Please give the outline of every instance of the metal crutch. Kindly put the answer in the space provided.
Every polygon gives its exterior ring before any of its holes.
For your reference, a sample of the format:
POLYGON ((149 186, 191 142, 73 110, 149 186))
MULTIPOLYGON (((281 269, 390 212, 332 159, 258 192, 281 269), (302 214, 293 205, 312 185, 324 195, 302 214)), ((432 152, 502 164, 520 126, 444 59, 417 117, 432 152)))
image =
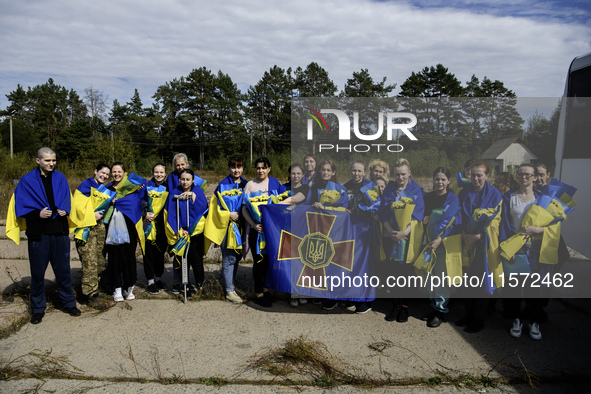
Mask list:
MULTIPOLYGON (((190 245, 186 245, 185 248, 181 263, 181 282, 184 288, 184 303, 187 304, 187 296, 188 274, 188 268, 187 259, 188 249, 190 245)), ((177 234, 181 235, 180 234, 180 215, 179 200, 183 197, 179 195, 175 195, 176 202, 177 208, 177 234)), ((187 228, 189 228, 189 205, 187 199, 187 228)))

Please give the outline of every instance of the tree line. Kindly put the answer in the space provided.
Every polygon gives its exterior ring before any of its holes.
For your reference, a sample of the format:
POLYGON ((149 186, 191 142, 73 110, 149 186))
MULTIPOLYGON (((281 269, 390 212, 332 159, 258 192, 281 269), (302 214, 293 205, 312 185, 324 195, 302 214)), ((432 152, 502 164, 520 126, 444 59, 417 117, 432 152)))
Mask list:
MULTIPOLYGON (((119 160, 130 164, 131 168, 148 173, 155 161, 169 162, 175 152, 182 151, 190 155, 197 169, 216 169, 230 155, 238 153, 248 158, 250 150, 254 156, 288 154, 290 147, 291 117, 291 99, 302 97, 391 97, 397 84, 388 84, 386 77, 374 79, 366 68, 354 73, 340 92, 323 67, 313 62, 304 68, 284 69, 275 65, 265 72, 259 81, 242 93, 230 76, 220 71, 216 73, 204 67, 194 69, 188 75, 178 77, 159 86, 152 96, 153 104, 145 107, 137 90, 126 104, 114 99, 108 111, 108 95, 91 86, 85 89, 82 97, 75 91, 59 85, 50 78, 46 83, 25 89, 20 85, 6 96, 9 104, 0 113, 3 118, 0 128, 3 148, 0 153, 5 155, 9 144, 9 124, 12 119, 14 153, 33 155, 41 145, 52 147, 74 167, 91 168, 99 161, 108 162, 119 160)), ((433 151, 434 146, 450 158, 466 153, 476 157, 497 139, 522 135, 532 149, 542 160, 553 162, 553 153, 543 141, 555 137, 556 112, 549 120, 539 115, 525 122, 516 110, 516 95, 500 81, 474 76, 463 85, 444 65, 438 64, 413 73, 401 84, 398 96, 420 118, 415 130, 422 142, 412 146, 415 155, 421 150, 433 151), (491 100, 441 100, 448 97, 487 97, 491 100)))

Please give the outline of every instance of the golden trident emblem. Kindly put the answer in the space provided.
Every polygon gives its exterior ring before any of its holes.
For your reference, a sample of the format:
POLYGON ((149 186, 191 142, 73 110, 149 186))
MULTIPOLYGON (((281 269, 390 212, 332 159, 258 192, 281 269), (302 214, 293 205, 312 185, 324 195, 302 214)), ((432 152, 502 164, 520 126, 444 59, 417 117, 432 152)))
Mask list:
POLYGON ((311 240, 309 243, 308 253, 308 257, 315 263, 316 263, 324 257, 326 243, 324 242, 320 242, 320 241, 316 239, 315 242, 311 240))

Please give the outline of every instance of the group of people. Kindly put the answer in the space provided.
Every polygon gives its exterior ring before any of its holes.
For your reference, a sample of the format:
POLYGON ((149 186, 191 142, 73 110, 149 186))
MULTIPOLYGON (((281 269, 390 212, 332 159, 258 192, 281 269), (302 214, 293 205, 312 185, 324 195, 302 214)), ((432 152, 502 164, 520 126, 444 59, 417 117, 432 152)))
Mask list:
MULTIPOLYGON (((379 223, 379 244, 387 256, 378 263, 389 267, 386 272, 408 276, 420 272, 427 275, 446 277, 481 277, 486 273, 489 283, 464 293, 465 316, 455 323, 469 333, 480 332, 484 327, 485 319, 495 304, 493 294, 502 297, 503 314, 513 322, 509 332, 513 337, 520 337, 523 330, 523 319, 529 319, 529 336, 536 340, 542 339, 540 324, 548 318, 543 308, 548 304, 547 289, 525 291, 525 307, 522 311, 521 289, 528 286, 504 286, 500 244, 518 233, 523 240, 523 247, 504 263, 511 265, 526 258, 528 271, 543 276, 552 272, 558 260, 559 253, 545 253, 551 260, 541 261, 540 254, 549 242, 542 245, 542 237, 560 239, 562 256, 568 256, 557 222, 543 227, 523 225, 526 214, 541 194, 542 186, 547 185, 552 177, 546 164, 523 164, 518 167, 515 178, 509 173, 502 173, 495 178, 494 185, 489 182, 490 170, 486 163, 476 160, 467 161, 462 171, 453 178, 449 169, 440 166, 433 171, 431 192, 426 193, 412 178, 410 163, 404 159, 396 160, 391 175, 389 164, 381 160, 372 160, 367 166, 362 160, 350 163, 350 179, 341 186, 338 181, 336 164, 329 159, 318 163, 314 155, 304 157, 304 164, 293 163, 289 172, 290 181, 284 186, 291 190, 291 197, 284 203, 307 204, 321 211, 329 208, 322 202, 321 192, 332 181, 331 188, 343 191, 341 197, 328 203, 332 209, 344 208, 353 215, 364 216, 379 223), (392 206, 405 197, 412 197, 412 217, 409 224, 402 228, 397 225, 392 206), (380 194, 379 207, 373 211, 363 208, 367 198, 368 185, 380 194), (484 211, 491 219, 481 226, 474 219, 484 211), (454 205, 458 211, 449 211, 454 205)), ((429 327, 438 327, 445 321, 454 283, 445 283, 430 290, 432 312, 423 317, 429 327)), ((407 322, 410 300, 397 293, 390 312, 384 317, 388 321, 407 322)), ((362 314, 371 310, 371 299, 353 302, 345 299, 324 299, 322 309, 331 310, 341 301, 347 309, 362 314)), ((290 304, 294 306, 307 301, 292 294, 290 304)), ((270 302, 260 302, 264 306, 270 306, 270 302)), ((375 252, 372 259, 381 259, 375 252)))
MULTIPOLYGON (((42 322, 45 309, 44 274, 50 261, 54 270, 63 310, 73 316, 79 315, 71 283, 69 260, 69 233, 76 228, 76 245, 82 265, 82 298, 91 306, 100 302, 99 286, 113 293, 113 301, 133 300, 137 278, 135 253, 138 241, 142 245, 144 270, 148 292, 155 293, 169 288, 163 280, 165 253, 174 255, 172 293, 177 295, 183 290, 180 267, 183 255, 193 271, 194 284, 189 285, 189 292, 198 292, 204 281, 203 258, 209 243, 219 244, 222 256, 222 273, 227 301, 242 303, 243 299, 236 293, 235 284, 239 261, 252 249, 255 303, 263 307, 272 307, 273 300, 266 283, 269 260, 268 254, 258 253, 260 235, 266 231, 244 202, 227 207, 223 196, 289 193, 283 204, 306 204, 320 210, 339 208, 374 221, 380 229, 378 243, 385 252, 385 261, 397 275, 410 275, 429 254, 428 275, 466 273, 480 277, 485 270, 497 272, 499 263, 499 243, 515 234, 522 234, 528 241, 516 255, 526 255, 532 272, 552 272, 553 264, 540 263, 541 239, 547 227, 522 226, 523 217, 540 194, 540 186, 550 180, 549 168, 544 165, 521 164, 514 180, 504 173, 496 177, 494 184, 489 183, 490 168, 484 162, 471 160, 466 163, 460 181, 454 183, 449 169, 440 166, 433 171, 433 190, 426 194, 412 178, 410 162, 400 158, 391 168, 384 160, 354 161, 350 166, 350 179, 342 185, 338 182, 337 165, 331 160, 318 161, 314 155, 305 156, 302 164, 294 163, 289 167, 288 182, 283 184, 269 175, 272 163, 263 156, 254 162, 256 177, 248 182, 243 176, 244 162, 235 156, 228 161, 228 176, 219 183, 209 203, 186 155, 179 152, 172 160, 174 171, 167 176, 164 163, 154 165, 151 180, 131 189, 127 187, 127 171, 123 163, 99 164, 94 171, 94 176, 82 182, 72 197, 65 177, 55 170, 56 155, 50 148, 41 148, 37 155, 37 168, 21 178, 14 194, 7 222, 7 235, 11 236, 26 228, 31 269, 31 324, 42 322), (410 224, 403 228, 397 225, 391 206, 405 196, 412 196, 414 207, 410 224), (470 225, 475 210, 496 209, 498 213, 487 226, 476 231, 470 225), (434 235, 428 232, 429 222, 441 217, 449 206, 459 207, 447 225, 434 235), (379 193, 380 205, 373 210, 361 209, 366 199, 363 193, 369 185, 379 193), (320 195, 330 184, 330 188, 340 192, 339 198, 327 202, 320 195)), ((507 291, 503 298, 504 314, 514 320, 509 333, 515 337, 521 336, 524 316, 530 320, 529 334, 532 339, 541 339, 539 324, 544 321, 547 298, 527 298, 525 311, 521 311, 521 294, 507 291)), ((465 316, 455 324, 472 333, 482 330, 489 307, 489 293, 465 299, 465 316)), ((433 311, 423 318, 429 327, 437 327, 446 320, 452 285, 432 289, 429 295, 433 311)), ((329 311, 342 301, 349 310, 362 314, 371 310, 371 299, 353 302, 334 299, 312 300, 329 311)), ((410 299, 393 298, 392 310, 384 317, 388 321, 407 322, 410 299)), ((309 301, 293 293, 289 305, 296 306, 309 301)))

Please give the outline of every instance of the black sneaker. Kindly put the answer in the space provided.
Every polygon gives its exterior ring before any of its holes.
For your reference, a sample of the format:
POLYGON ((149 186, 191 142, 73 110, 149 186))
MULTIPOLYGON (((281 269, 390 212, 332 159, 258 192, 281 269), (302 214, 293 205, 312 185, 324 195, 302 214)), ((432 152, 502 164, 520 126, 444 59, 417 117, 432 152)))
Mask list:
POLYGON ((464 327, 469 325, 473 322, 473 318, 470 316, 465 316, 459 320, 454 324, 459 327, 464 327))
POLYGON ((155 285, 157 284, 153 283, 149 285, 148 285, 147 289, 149 293, 155 294, 159 292, 161 290, 155 285))
POLYGON ((30 322, 32 323, 30 324, 37 324, 41 323, 43 318, 45 315, 45 313, 43 312, 41 313, 34 313, 31 318, 30 322))
POLYGON ((256 296, 253 301, 258 305, 262 307, 268 308, 272 307, 272 302, 267 298, 263 296, 256 296))
POLYGON ((63 309, 64 312, 69 314, 71 316, 76 317, 81 315, 81 311, 75 306, 74 307, 66 308, 63 309))
POLYGON ((474 321, 468 325, 464 328, 464 331, 468 333, 477 333, 484 329, 484 324, 476 321, 474 321))
POLYGON ((394 306, 393 309, 383 318, 387 321, 392 322, 396 320, 400 309, 398 306, 394 306))
POLYGON ((272 303, 275 299, 273 295, 268 291, 264 291, 263 293, 263 297, 268 300, 268 301, 272 303))
POLYGON ((166 290, 167 288, 166 284, 161 280, 159 280, 155 282, 156 287, 161 290, 166 290))
POLYGON ((400 323, 403 323, 408 321, 409 314, 408 312, 408 308, 406 307, 401 307, 398 314, 396 317, 396 321, 400 323))
POLYGON ((336 308, 338 304, 338 301, 334 300, 326 300, 322 305, 322 309, 328 311, 332 310, 336 308))

